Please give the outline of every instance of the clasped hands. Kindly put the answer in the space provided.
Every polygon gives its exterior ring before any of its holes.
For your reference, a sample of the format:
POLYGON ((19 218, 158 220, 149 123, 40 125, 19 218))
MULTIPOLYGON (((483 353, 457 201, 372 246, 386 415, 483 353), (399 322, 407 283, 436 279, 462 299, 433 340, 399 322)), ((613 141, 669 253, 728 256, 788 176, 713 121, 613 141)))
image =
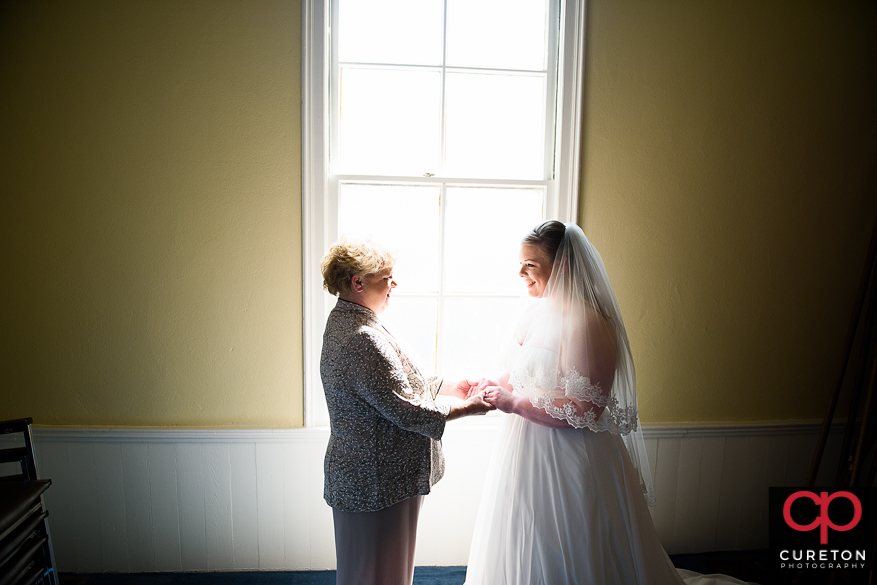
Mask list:
POLYGON ((488 378, 482 378, 478 380, 472 379, 464 379, 456 383, 453 388, 453 394, 466 401, 474 407, 477 414, 482 414, 495 409, 505 412, 512 412, 513 405, 516 397, 499 383, 488 378), (479 408, 481 404, 485 405, 479 408))

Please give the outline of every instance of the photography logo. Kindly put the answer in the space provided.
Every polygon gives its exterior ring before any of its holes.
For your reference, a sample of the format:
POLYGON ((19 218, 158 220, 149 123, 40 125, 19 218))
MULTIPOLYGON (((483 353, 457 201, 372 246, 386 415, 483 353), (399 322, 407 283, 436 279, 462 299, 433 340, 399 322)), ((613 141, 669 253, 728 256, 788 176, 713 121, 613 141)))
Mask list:
POLYGON ((793 570, 820 571, 824 570, 869 571, 873 569, 874 539, 877 528, 877 490, 868 488, 770 488, 769 512, 770 550, 774 568, 782 571, 793 570))

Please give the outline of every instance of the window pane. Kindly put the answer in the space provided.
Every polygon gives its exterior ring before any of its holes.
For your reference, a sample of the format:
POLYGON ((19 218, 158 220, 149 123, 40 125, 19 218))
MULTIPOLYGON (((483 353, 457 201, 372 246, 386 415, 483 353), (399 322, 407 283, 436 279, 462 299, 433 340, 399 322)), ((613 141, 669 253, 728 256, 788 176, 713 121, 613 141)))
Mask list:
POLYGON ((351 61, 372 63, 440 65, 442 61, 442 32, 443 6, 441 0, 342 0, 339 6, 339 60, 343 62, 351 61))
POLYGON ((545 60, 546 2, 534 0, 448 0, 448 66, 456 66, 513 69, 542 70, 546 69, 545 60))
POLYGON ((340 126, 339 130, 340 170, 341 174, 368 174, 421 176, 425 173, 437 173, 440 149, 441 73, 434 71, 416 71, 373 69, 345 67, 341 69, 340 94, 340 126))
POLYGON ((436 368, 437 298, 426 298, 406 297, 393 294, 389 305, 384 314, 380 316, 381 321, 391 333, 400 343, 409 357, 425 375, 435 375, 436 368))
POLYGON ((544 107, 545 77, 540 75, 514 75, 447 73, 447 115, 446 176, 463 177, 545 180, 545 160, 543 148, 545 128, 544 107))
POLYGON ((501 365, 502 354, 512 334, 513 317, 520 302, 517 298, 506 299, 450 298, 445 301, 443 325, 444 336, 443 343, 443 360, 441 368, 441 374, 453 379, 469 376, 486 376, 496 371, 501 365))
POLYGON ((370 236, 396 253, 397 259, 393 274, 398 283, 397 292, 438 292, 438 260, 440 187, 436 186, 388 185, 341 183, 339 187, 338 214, 338 234, 355 233, 364 236, 370 236))
POLYGON ((518 276, 520 241, 530 230, 542 221, 544 189, 511 189, 464 187, 449 187, 447 191, 446 226, 448 236, 445 241, 445 289, 451 293, 470 292, 513 294, 523 294, 522 279, 518 276))

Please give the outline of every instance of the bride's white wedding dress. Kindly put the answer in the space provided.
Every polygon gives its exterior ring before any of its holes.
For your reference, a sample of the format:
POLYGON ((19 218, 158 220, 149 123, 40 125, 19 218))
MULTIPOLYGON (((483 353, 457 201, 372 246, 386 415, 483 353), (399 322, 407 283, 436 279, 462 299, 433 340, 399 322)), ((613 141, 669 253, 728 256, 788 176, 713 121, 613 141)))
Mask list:
POLYGON ((552 429, 513 415, 504 415, 480 505, 468 562, 465 585, 551 585, 582 584, 627 585, 642 584, 667 585, 684 583, 688 585, 739 584, 744 582, 725 576, 704 576, 675 569, 659 541, 640 487, 639 474, 633 467, 620 436, 606 432, 595 432, 585 429, 552 429))
POLYGON ((585 429, 554 429, 531 422, 519 416, 506 415, 503 420, 479 509, 467 570, 466 585, 654 584, 663 585, 684 583, 660 544, 640 488, 639 473, 633 468, 620 436, 606 432, 595 432, 585 429))
MULTIPOLYGON (((564 585, 571 584, 630 585, 744 585, 743 581, 724 575, 703 575, 675 568, 661 545, 649 513, 642 475, 634 465, 620 433, 582 428, 549 428, 516 415, 504 415, 489 466, 471 545, 465 585, 564 585)), ((519 345, 511 343, 505 362, 516 394, 533 395, 534 379, 521 365, 542 359, 522 357, 519 345)), ((589 427, 615 429, 608 407, 589 427)), ((614 420, 625 426, 624 416, 616 416, 614 420)), ((564 385, 571 385, 568 375, 564 385)))
POLYGON ((550 428, 513 414, 504 414, 478 512, 467 568, 466 585, 727 585, 744 583, 722 575, 705 576, 675 569, 658 539, 646 502, 655 500, 637 409, 635 375, 629 343, 615 296, 599 254, 575 224, 567 224, 545 291, 519 321, 504 361, 514 393, 528 399, 533 407, 569 424, 569 428, 550 428))

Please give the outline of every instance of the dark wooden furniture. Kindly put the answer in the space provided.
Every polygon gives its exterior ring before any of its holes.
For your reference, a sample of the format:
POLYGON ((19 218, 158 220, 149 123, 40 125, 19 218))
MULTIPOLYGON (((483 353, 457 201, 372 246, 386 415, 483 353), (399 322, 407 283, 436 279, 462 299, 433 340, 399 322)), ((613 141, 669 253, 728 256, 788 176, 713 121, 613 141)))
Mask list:
POLYGON ((8 435, 22 432, 25 446, 0 449, 0 463, 19 463, 21 472, 0 476, 0 585, 58 585, 47 520, 48 515, 43 500, 43 494, 52 483, 49 479, 39 480, 34 452, 31 428, 32 418, 0 422, 0 435, 8 435))

